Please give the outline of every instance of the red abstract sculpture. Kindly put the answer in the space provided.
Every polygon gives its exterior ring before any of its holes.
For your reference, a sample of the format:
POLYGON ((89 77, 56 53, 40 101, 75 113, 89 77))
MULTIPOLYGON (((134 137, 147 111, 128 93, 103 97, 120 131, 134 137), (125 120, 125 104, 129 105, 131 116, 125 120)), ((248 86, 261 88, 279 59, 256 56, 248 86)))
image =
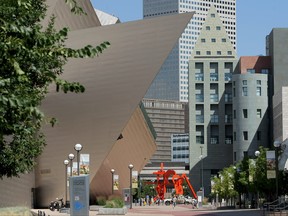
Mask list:
POLYGON ((166 187, 171 184, 169 181, 169 177, 172 176, 172 181, 177 195, 183 195, 183 184, 184 180, 186 181, 188 186, 191 191, 194 198, 197 199, 197 196, 194 190, 194 189, 190 183, 188 178, 187 178, 186 174, 178 175, 177 175, 175 171, 170 169, 164 172, 163 163, 161 163, 160 170, 156 171, 158 172, 153 172, 153 174, 157 175, 156 178, 155 189, 157 193, 157 196, 153 199, 157 200, 158 199, 164 200, 164 196, 166 192, 166 187))

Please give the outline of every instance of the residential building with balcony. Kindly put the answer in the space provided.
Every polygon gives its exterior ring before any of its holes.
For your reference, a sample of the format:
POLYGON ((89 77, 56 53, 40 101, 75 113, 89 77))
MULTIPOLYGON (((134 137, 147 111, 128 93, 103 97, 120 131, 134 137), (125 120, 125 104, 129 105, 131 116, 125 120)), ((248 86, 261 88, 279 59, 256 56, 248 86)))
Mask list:
POLYGON ((210 180, 212 176, 225 167, 233 163, 233 117, 232 76, 238 61, 232 42, 227 34, 215 7, 211 6, 194 49, 191 60, 189 62, 189 129, 190 151, 190 180, 197 191, 201 186, 202 172, 203 172, 204 188, 205 195, 210 194, 210 180), (202 161, 203 163, 203 171, 202 169, 202 161))

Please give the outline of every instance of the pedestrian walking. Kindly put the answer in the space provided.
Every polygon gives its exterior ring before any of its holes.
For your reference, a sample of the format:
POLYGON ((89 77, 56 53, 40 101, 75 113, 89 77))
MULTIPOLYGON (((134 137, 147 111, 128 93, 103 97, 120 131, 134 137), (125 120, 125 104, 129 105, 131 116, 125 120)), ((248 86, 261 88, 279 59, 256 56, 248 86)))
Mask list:
POLYGON ((174 209, 176 205, 177 198, 175 194, 173 198, 172 197, 173 209, 174 209))

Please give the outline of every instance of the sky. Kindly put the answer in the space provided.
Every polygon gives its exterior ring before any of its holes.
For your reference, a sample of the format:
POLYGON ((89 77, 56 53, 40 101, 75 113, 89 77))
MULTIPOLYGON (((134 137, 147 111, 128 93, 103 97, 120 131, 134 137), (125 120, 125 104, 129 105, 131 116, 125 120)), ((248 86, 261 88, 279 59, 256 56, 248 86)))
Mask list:
MULTIPOLYGON (((237 0, 236 6, 237 22, 237 53, 238 57, 243 56, 250 56, 265 55, 265 37, 270 33, 273 28, 288 28, 288 0, 237 0)), ((142 0, 91 0, 94 7, 105 12, 113 15, 119 18, 123 22, 138 20, 143 18, 143 13, 142 0)))

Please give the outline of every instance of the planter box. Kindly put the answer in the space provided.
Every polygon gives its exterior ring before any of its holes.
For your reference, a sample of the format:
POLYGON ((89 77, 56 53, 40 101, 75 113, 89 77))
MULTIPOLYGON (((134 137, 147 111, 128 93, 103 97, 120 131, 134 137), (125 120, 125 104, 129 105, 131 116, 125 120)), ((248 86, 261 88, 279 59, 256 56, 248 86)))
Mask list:
POLYGON ((98 214, 96 215, 125 215, 127 212, 127 208, 125 207, 121 208, 99 208, 98 214))

